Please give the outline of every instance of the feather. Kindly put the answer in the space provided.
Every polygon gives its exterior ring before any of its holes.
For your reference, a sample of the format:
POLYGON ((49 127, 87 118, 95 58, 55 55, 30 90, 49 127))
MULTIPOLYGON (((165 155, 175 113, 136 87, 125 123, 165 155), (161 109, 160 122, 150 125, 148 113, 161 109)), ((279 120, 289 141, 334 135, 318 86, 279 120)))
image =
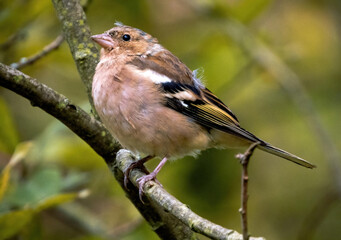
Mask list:
POLYGON ((250 133, 240 127, 237 119, 230 109, 207 89, 199 89, 192 85, 184 84, 173 81, 171 82, 165 82, 159 85, 166 98, 166 106, 167 106, 191 118, 205 127, 214 128, 246 138, 251 141, 256 141, 260 140, 250 133))
POLYGON ((131 65, 140 70, 152 70, 157 73, 165 76, 171 79, 175 82, 191 85, 195 85, 192 78, 192 74, 191 70, 186 67, 186 65, 181 62, 178 58, 173 55, 168 51, 163 49, 164 50, 152 55, 147 55, 143 57, 137 56, 132 59, 127 64, 131 65))
POLYGON ((166 94, 167 101, 165 105, 185 115, 207 129, 216 129, 239 137, 251 142, 260 142, 258 148, 262 150, 273 154, 291 161, 297 164, 310 168, 314 168, 314 165, 297 156, 275 147, 267 143, 241 127, 237 119, 230 109, 212 93, 206 88, 199 92, 196 88, 186 85, 172 82, 163 84, 163 89, 166 94), (197 96, 195 100, 187 98, 177 98, 181 93, 183 97, 185 92, 192 92, 192 96, 197 96))
POLYGON ((295 163, 302 166, 309 168, 315 168, 316 166, 297 156, 288 152, 273 146, 267 143, 264 145, 259 145, 258 148, 264 151, 275 155, 286 159, 295 163))

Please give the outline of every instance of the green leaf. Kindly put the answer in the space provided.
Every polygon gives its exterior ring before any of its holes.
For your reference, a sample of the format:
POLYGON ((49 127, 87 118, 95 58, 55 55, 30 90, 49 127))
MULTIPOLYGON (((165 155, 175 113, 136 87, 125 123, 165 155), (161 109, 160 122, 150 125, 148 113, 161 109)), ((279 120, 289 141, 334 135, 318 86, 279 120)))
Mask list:
POLYGON ((8 185, 10 177, 11 168, 19 162, 26 156, 28 152, 31 148, 32 147, 32 143, 30 142, 24 142, 22 143, 17 145, 17 146, 8 164, 6 165, 1 173, 0 178, 0 201, 1 201, 8 187, 8 185))
POLYGON ((8 153, 12 153, 14 151, 15 147, 18 143, 19 138, 18 135, 17 131, 13 122, 13 120, 4 100, 0 97, 0 151, 8 153))
POLYGON ((1 201, 3 197, 6 190, 7 190, 10 174, 10 170, 11 168, 7 165, 3 170, 1 173, 0 180, 0 201, 1 201))
POLYGON ((44 239, 43 236, 43 226, 40 216, 34 215, 31 219, 23 228, 20 232, 20 239, 23 240, 37 240, 44 239))
POLYGON ((87 172, 71 171, 63 178, 62 187, 65 190, 79 188, 80 186, 84 186, 84 184, 87 184, 90 180, 91 175, 87 172))
POLYGON ((48 208, 54 207, 61 204, 66 202, 71 201, 79 197, 80 198, 87 197, 89 192, 86 189, 77 193, 65 193, 52 196, 45 199, 41 201, 32 208, 27 208, 22 210, 14 211, 4 214, 0 216, 0 239, 6 239, 16 234, 22 230, 24 230, 24 234, 32 235, 33 233, 26 229, 25 228, 27 224, 31 222, 33 217, 38 213, 48 208))
POLYGON ((24 209, 26 210, 22 210, 10 212, 0 216, 0 240, 2 239, 6 239, 12 236, 17 233, 31 220, 34 213, 35 212, 31 209, 24 209))
POLYGON ((65 193, 56 195, 43 200, 36 206, 35 211, 38 212, 45 210, 45 209, 53 207, 61 204, 67 202, 71 201, 82 195, 82 191, 79 193, 65 193))
POLYGON ((62 178, 60 170, 56 168, 44 168, 46 169, 41 169, 34 173, 25 183, 21 183, 15 191, 10 197, 10 202, 16 206, 21 207, 30 204, 30 205, 35 204, 48 197, 58 194, 62 189, 62 178))

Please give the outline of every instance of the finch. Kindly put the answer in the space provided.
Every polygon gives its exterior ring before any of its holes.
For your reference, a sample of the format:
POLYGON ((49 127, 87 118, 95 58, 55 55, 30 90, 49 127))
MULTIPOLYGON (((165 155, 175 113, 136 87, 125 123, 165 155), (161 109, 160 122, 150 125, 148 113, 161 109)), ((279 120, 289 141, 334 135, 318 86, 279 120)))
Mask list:
POLYGON ((142 30, 116 23, 115 27, 102 34, 91 36, 92 40, 101 46, 100 57, 93 80, 92 93, 95 107, 103 123, 124 148, 145 157, 130 166, 125 173, 125 184, 132 169, 138 166, 142 167, 145 162, 155 157, 162 159, 154 171, 138 179, 140 193, 142 195, 145 183, 151 180, 156 180, 156 176, 167 160, 179 158, 186 155, 195 155, 201 151, 210 148, 246 147, 252 143, 259 142, 257 148, 308 168, 314 168, 314 165, 299 157, 271 145, 241 127, 237 118, 223 102, 204 86, 195 72, 191 70, 173 54, 158 43, 158 40, 142 30))

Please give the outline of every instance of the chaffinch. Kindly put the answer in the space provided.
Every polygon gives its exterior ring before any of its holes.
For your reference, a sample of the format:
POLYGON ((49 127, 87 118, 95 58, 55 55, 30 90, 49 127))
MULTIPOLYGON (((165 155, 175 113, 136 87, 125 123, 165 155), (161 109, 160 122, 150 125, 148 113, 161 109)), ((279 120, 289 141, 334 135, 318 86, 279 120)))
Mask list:
POLYGON ((207 89, 197 76, 195 71, 191 71, 188 67, 169 51, 159 44, 157 39, 141 30, 117 23, 115 27, 102 34, 92 36, 92 39, 102 47, 100 58, 93 80, 92 93, 95 107, 103 123, 124 148, 128 149, 137 154, 142 154, 146 156, 129 167, 125 173, 125 184, 132 169, 138 166, 142 167, 143 163, 154 157, 160 157, 162 160, 153 172, 138 179, 140 195, 143 191, 143 186, 147 181, 156 180, 156 175, 168 159, 175 159, 187 155, 195 155, 200 151, 208 148, 217 147, 221 148, 247 146, 255 142, 259 142, 258 148, 308 168, 314 168, 314 165, 299 157, 271 145, 241 127, 237 118, 228 107, 211 92, 207 89))

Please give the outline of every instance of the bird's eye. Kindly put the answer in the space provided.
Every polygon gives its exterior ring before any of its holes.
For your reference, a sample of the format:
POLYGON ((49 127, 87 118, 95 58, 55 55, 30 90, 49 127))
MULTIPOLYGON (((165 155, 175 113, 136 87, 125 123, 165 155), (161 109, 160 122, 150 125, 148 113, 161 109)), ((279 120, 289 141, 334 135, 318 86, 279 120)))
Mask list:
POLYGON ((123 40, 125 41, 129 41, 131 38, 132 37, 128 34, 124 34, 122 37, 123 40))

